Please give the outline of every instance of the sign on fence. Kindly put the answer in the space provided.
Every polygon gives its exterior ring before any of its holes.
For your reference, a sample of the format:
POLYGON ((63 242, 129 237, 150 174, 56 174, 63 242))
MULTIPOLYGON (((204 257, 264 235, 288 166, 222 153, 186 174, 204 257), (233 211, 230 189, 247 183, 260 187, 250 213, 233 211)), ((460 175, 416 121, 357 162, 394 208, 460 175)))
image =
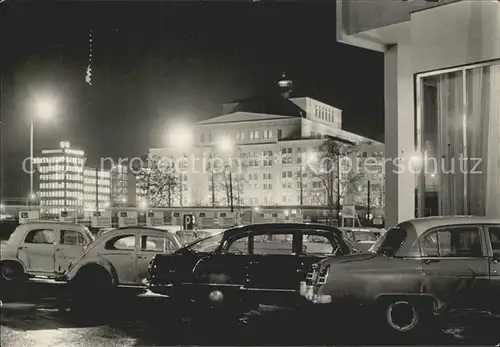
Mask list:
POLYGON ((40 212, 38 211, 20 211, 19 214, 19 223, 21 224, 33 222, 40 220, 40 212))
POLYGON ((200 212, 198 213, 197 224, 198 228, 202 228, 211 229, 216 228, 216 223, 215 212, 209 211, 211 212, 200 212))
POLYGON ((91 220, 91 226, 97 228, 108 228, 112 227, 111 212, 109 211, 94 211, 91 220))
POLYGON ((76 221, 76 213, 73 211, 61 211, 60 214, 59 221, 62 222, 68 222, 75 223, 76 221))
POLYGON ((147 226, 159 226, 164 225, 164 213, 162 212, 148 212, 147 214, 147 218, 146 222, 147 226))
POLYGON ((118 227, 137 226, 138 224, 138 216, 136 211, 121 211, 119 212, 118 221, 118 227))
POLYGON ((193 230, 194 228, 194 216, 191 214, 186 214, 184 215, 183 216, 183 230, 193 230))

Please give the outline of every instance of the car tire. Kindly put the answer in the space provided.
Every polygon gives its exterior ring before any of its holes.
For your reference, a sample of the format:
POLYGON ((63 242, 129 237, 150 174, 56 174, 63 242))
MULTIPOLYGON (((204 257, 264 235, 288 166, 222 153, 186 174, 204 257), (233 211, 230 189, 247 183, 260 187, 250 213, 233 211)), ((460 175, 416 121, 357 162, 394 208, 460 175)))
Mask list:
POLYGON ((72 311, 80 315, 104 318, 108 316, 114 304, 114 287, 111 276, 105 269, 99 266, 90 266, 81 269, 71 284, 72 288, 73 300, 72 311))

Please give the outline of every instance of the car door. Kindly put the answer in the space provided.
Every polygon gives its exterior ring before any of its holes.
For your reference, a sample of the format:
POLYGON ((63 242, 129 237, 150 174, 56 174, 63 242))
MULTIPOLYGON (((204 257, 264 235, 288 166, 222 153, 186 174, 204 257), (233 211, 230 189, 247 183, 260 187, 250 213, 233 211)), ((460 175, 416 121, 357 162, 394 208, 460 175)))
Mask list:
POLYGON ((484 304, 483 300, 488 291, 490 266, 485 241, 483 229, 480 225, 462 225, 436 228, 424 233, 420 239, 422 254, 422 271, 423 291, 431 294, 438 298, 440 302, 444 304, 445 309, 481 309, 484 304))
POLYGON ((142 285, 142 280, 147 277, 148 268, 149 264, 155 256, 156 254, 163 253, 173 253, 178 247, 167 232, 165 235, 142 233, 139 236, 139 243, 137 251, 137 258, 136 262, 137 275, 134 282, 138 285, 142 285))
POLYGON ((500 225, 489 225, 488 228, 488 239, 491 246, 490 271, 490 283, 491 291, 488 297, 490 303, 493 304, 493 310, 499 313, 500 309, 500 301, 496 298, 500 297, 500 225))
POLYGON ((57 240, 57 231, 53 228, 47 227, 45 228, 39 228, 30 230, 26 235, 24 239, 18 246, 18 257, 25 265, 27 272, 34 272, 44 274, 53 274, 55 266, 55 252, 57 240))
POLYGON ((279 303, 287 301, 296 296, 299 291, 300 283, 300 274, 302 270, 300 264, 299 251, 299 239, 301 236, 300 232, 295 230, 274 230, 270 229, 267 231, 260 231, 251 235, 249 240, 250 246, 251 260, 248 267, 247 274, 248 279, 247 290, 256 292, 259 302, 264 303, 279 303))
POLYGON ((84 248, 87 244, 87 239, 81 231, 73 230, 68 230, 60 227, 58 234, 59 234, 58 242, 55 251, 55 272, 59 274, 63 274, 67 272, 71 264, 72 264, 81 257, 84 248))
POLYGON ((137 276, 137 254, 138 236, 136 232, 128 231, 125 234, 115 235, 106 240, 104 247, 105 251, 101 256, 111 263, 116 272, 119 285, 135 285, 137 276))

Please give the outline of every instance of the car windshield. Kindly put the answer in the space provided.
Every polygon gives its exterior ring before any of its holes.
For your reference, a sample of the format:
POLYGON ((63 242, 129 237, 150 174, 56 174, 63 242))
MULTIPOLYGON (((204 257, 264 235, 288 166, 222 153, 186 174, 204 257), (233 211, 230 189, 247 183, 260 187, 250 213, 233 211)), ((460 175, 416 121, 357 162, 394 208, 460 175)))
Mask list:
POLYGON ((353 236, 356 241, 377 241, 378 237, 377 237, 376 233, 370 232, 357 231, 353 231, 353 236))
POLYGON ((224 235, 224 231, 216 234, 197 240, 187 245, 185 248, 192 251, 197 252, 208 252, 206 253, 213 252, 220 245, 224 235))
POLYGON ((398 227, 396 227, 389 230, 381 237, 380 237, 370 249, 369 251, 389 256, 395 256, 399 250, 406 239, 407 233, 405 230, 398 227))

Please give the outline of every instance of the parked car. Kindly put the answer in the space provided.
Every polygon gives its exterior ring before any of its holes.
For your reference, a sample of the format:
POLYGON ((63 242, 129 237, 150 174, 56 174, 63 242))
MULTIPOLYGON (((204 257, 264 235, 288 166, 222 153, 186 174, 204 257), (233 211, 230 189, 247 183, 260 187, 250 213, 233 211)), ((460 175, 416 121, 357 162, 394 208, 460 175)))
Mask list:
POLYGON ((93 238, 87 227, 78 224, 58 222, 35 222, 18 225, 7 241, 2 241, 0 256, 0 270, 1 280, 10 282, 37 276, 42 276, 51 279, 57 279, 64 275, 68 270, 72 261, 81 256, 85 247, 92 242, 93 238))
POLYGON ((359 252, 355 244, 344 238, 341 230, 329 226, 308 224, 256 224, 229 229, 196 241, 170 255, 157 255, 150 264, 148 275, 144 282, 152 292, 167 295, 181 303, 195 302, 198 308, 221 308, 238 314, 258 304, 294 304, 299 298, 299 282, 305 275, 311 264, 327 256, 342 256, 359 252))
POLYGON ((318 304, 322 304, 334 314, 342 304, 348 304, 350 308, 360 307, 373 310, 390 330, 399 333, 413 333, 432 321, 434 314, 468 311, 494 312, 500 309, 498 298, 500 294, 500 220, 482 217, 430 217, 406 221, 387 231, 375 244, 370 252, 335 258, 331 257, 314 264, 306 280, 301 285, 301 293, 308 301, 318 304))
POLYGON ((146 277, 149 264, 155 255, 172 253, 180 248, 181 244, 174 234, 147 227, 124 227, 111 230, 104 234, 87 247, 83 255, 78 259, 64 278, 69 282, 73 282, 92 293, 102 287, 107 288, 111 286, 120 287, 143 287, 142 279, 146 277))

